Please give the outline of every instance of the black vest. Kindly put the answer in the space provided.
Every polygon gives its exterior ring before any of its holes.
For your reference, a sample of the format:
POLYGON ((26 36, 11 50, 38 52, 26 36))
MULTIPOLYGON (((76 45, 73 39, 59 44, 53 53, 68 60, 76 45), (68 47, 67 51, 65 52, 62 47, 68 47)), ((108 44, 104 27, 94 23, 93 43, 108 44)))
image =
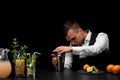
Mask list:
MULTIPOLYGON (((93 65, 95 65, 98 69, 105 70, 106 69, 106 65, 108 65, 108 59, 107 61, 108 56, 108 52, 105 51, 95 56, 91 56, 84 58, 80 59, 78 55, 73 55, 73 59, 72 68, 74 70, 79 70, 83 69, 83 65, 86 64, 88 64, 92 66, 93 65)), ((96 39, 97 35, 97 34, 92 33, 89 45, 93 45, 96 39)))

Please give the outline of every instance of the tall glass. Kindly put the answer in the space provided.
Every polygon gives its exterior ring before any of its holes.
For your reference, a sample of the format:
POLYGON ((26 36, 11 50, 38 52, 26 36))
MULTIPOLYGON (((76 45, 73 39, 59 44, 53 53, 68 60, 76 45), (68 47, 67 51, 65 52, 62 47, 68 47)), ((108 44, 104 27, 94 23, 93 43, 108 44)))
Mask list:
POLYGON ((23 77, 25 76, 25 60, 23 59, 16 59, 15 66, 15 72, 16 78, 17 76, 20 77, 18 76, 23 77))
POLYGON ((36 56, 34 55, 33 54, 31 59, 31 57, 28 58, 27 67, 27 78, 33 78, 35 80, 36 67, 36 56))

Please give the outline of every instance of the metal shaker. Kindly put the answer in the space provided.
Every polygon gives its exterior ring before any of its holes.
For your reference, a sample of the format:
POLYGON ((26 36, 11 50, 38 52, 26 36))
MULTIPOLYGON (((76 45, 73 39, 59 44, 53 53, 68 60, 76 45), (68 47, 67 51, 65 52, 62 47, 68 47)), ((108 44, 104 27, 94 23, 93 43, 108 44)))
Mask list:
POLYGON ((58 62, 57 63, 57 71, 59 72, 63 72, 64 68, 64 56, 65 58, 64 54, 65 53, 61 54, 58 53, 56 57, 57 57, 58 62))

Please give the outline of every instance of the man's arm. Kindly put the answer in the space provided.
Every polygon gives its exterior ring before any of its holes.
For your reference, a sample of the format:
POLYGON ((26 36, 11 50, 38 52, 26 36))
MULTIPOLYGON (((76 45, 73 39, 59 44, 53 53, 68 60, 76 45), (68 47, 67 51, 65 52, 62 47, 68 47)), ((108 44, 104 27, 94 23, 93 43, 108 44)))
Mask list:
POLYGON ((109 42, 108 35, 104 33, 99 33, 97 37, 96 38, 96 43, 95 41, 94 45, 87 46, 73 47, 72 48, 72 53, 75 55, 80 55, 80 58, 83 58, 89 56, 93 56, 99 54, 104 51, 107 50, 109 50, 109 42))

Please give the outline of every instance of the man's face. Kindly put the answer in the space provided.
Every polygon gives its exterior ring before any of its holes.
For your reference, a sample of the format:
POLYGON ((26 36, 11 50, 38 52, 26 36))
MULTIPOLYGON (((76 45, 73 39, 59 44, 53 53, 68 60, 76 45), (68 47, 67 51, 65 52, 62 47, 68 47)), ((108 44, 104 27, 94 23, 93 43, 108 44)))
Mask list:
POLYGON ((79 29, 77 31, 73 29, 69 29, 67 35, 66 36, 66 40, 71 42, 72 45, 77 46, 81 45, 81 44, 83 41, 82 31, 83 30, 79 29))

